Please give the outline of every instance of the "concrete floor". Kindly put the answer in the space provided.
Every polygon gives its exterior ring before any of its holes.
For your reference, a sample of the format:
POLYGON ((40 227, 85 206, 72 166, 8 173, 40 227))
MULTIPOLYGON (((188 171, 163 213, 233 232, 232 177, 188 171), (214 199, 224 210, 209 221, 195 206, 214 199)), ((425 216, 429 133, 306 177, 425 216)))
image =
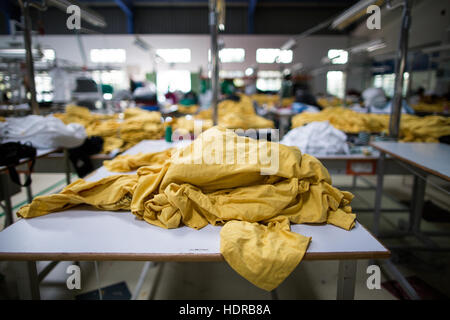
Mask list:
MULTIPOLYGON (((234 272, 226 263, 180 263, 172 262, 157 265, 149 270, 138 299, 271 299, 271 294, 257 288, 234 272), (154 282, 159 273, 159 283, 154 282)), ((40 285, 41 299, 73 299, 77 295, 121 282, 125 282, 130 292, 134 292, 144 262, 131 262, 106 261, 98 263, 99 271, 99 279, 97 279, 93 262, 81 262, 81 290, 68 290, 66 286, 66 268, 74 262, 61 262, 45 279, 40 285)), ((336 299, 338 261, 303 261, 297 268, 277 289, 278 297, 282 299, 336 299)), ((400 261, 395 253, 394 260, 405 276, 415 275, 450 298, 450 253, 417 252, 412 255, 402 255, 400 261)), ((366 271, 369 262, 361 259, 358 263, 355 299, 396 299, 391 293, 384 289, 369 290, 366 285, 368 275, 366 271)), ((33 194, 58 192, 64 185, 64 174, 33 174, 33 194)), ((397 200, 409 200, 412 186, 412 178, 408 176, 386 176, 385 181, 386 191, 397 200)), ((0 299, 16 296, 16 289, 14 279, 14 263, 2 261, 0 265, 0 273, 5 279, 0 286, 0 299)), ((374 191, 363 188, 367 186, 366 181, 358 180, 358 187, 353 191, 356 196, 352 204, 353 208, 366 208, 373 205, 374 191)), ((385 212, 381 224, 382 230, 398 229, 399 221, 408 219, 408 212, 385 212)), ((444 208, 450 209, 450 200, 448 196, 428 185, 426 199, 431 199, 444 208)), ((423 221, 421 230, 431 230, 450 231, 450 223, 430 223, 423 221)), ((333 185, 349 190, 353 178, 346 176, 333 176, 333 185)), ((370 229, 373 216, 371 212, 363 213, 356 211, 359 221, 370 229)), ((24 191, 12 197, 15 210, 25 203, 26 196, 24 191)), ((406 208, 388 197, 383 197, 383 208, 406 208)), ((415 243, 414 239, 382 241, 387 245, 402 243, 415 243)), ((439 244, 450 246, 450 238, 435 238, 439 244)), ((389 280, 391 275, 382 273, 382 282, 389 280)), ((38 271, 45 267, 48 262, 39 262, 38 271)), ((448 186, 437 180, 432 180, 444 187, 448 190, 448 186)), ((0 216, 0 226, 3 226, 4 216, 0 216)), ((375 184, 375 178, 370 176, 369 181, 375 184)))

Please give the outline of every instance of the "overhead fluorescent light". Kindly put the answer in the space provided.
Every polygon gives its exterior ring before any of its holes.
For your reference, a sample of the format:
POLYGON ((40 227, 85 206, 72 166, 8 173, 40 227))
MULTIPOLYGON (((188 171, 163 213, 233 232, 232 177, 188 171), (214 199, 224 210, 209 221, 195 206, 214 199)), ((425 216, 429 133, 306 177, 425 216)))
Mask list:
POLYGON ((151 48, 151 46, 146 42, 140 38, 141 37, 136 36, 134 41, 133 44, 145 51, 149 51, 151 48))
POLYGON ((292 39, 290 39, 284 44, 283 45, 280 49, 283 50, 290 50, 296 45, 296 41, 295 40, 291 38, 292 39))
POLYGON ((47 0, 47 5, 56 7, 65 12, 69 6, 74 5, 78 6, 81 10, 80 14, 80 18, 85 21, 95 26, 103 28, 107 26, 107 25, 103 17, 99 15, 93 11, 85 7, 76 1, 72 0, 47 0))
MULTIPOLYGON (((26 50, 22 48, 1 48, 0 51, 0 58, 9 59, 25 59, 26 55, 26 50)), ((32 51, 33 58, 41 59, 43 57, 43 53, 40 50, 34 49, 32 51)))
POLYGON ((354 46, 348 49, 348 51, 352 53, 352 54, 364 52, 371 52, 386 47, 386 43, 381 39, 377 39, 354 46))
POLYGON ((331 29, 337 29, 342 30, 355 21, 366 14, 367 7, 374 4, 381 5, 385 2, 382 0, 361 0, 338 16, 331 24, 331 29))

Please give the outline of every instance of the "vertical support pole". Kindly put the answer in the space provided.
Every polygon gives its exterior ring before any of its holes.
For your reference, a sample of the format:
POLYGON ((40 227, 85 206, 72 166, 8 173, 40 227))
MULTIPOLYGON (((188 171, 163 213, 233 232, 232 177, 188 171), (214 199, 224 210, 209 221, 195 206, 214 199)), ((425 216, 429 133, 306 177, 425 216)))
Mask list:
POLYGON ((64 148, 63 150, 64 154, 65 171, 66 177, 66 182, 68 186, 71 182, 71 166, 69 157, 68 150, 64 148))
POLYGON ((218 108, 219 86, 219 72, 218 39, 218 26, 217 19, 218 21, 217 12, 217 0, 209 0, 209 21, 211 40, 211 57, 212 71, 211 75, 212 95, 212 101, 211 105, 213 112, 213 125, 217 125, 218 121, 218 108))
POLYGON ((26 60, 28 83, 28 88, 31 96, 30 101, 31 107, 33 114, 38 115, 40 114, 39 107, 36 98, 35 74, 34 69, 34 63, 32 54, 32 50, 31 29, 32 28, 30 15, 29 14, 29 1, 20 1, 23 16, 24 16, 25 27, 24 34, 24 40, 26 52, 26 60))
POLYGON ((9 186, 9 177, 6 171, 4 173, 0 174, 1 185, 5 204, 5 228, 12 224, 13 222, 13 216, 11 200, 11 192, 9 186))
POLYGON ((340 260, 339 263, 339 267, 337 289, 337 300, 354 300, 355 286, 356 274, 357 262, 356 260, 340 260))
POLYGON ((17 282, 19 297, 19 299, 24 300, 39 300, 40 296, 38 280, 38 276, 35 261, 19 261, 15 262, 17 275, 17 282))
POLYGON ((139 277, 138 282, 132 295, 131 300, 137 300, 138 297, 141 291, 143 284, 148 273, 149 269, 155 265, 155 263, 150 261, 146 261, 142 269, 141 273, 139 277))
POLYGON ((399 44, 398 55, 396 61, 396 66, 394 91, 394 95, 392 102, 389 126, 389 133, 390 137, 397 139, 399 135, 400 120, 402 104, 403 82, 408 50, 408 36, 411 19, 409 0, 404 0, 403 5, 403 13, 399 44))
POLYGON ((384 152, 380 152, 380 156, 378 160, 377 167, 377 182, 376 189, 375 202, 374 206, 375 208, 373 226, 373 231, 375 236, 379 236, 379 231, 381 214, 382 196, 383 192, 384 172, 385 153, 384 152))

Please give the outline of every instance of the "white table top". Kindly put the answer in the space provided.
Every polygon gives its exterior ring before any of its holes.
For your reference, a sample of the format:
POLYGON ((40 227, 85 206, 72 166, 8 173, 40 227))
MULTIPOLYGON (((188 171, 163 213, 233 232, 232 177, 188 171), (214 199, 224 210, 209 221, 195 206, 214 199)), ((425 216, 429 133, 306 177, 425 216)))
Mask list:
MULTIPOLYGON (((212 261, 223 259, 220 253, 220 227, 209 225, 200 230, 183 227, 168 230, 148 224, 128 212, 114 212, 94 210, 86 206, 31 219, 22 219, 0 232, 0 260, 68 260, 72 259, 89 260, 175 260, 189 261, 198 260, 212 261)), ((355 228, 349 231, 330 225, 292 225, 292 231, 313 238, 306 255, 305 259, 357 259, 386 258, 390 253, 358 222, 355 228)))
POLYGON ((370 144, 377 149, 416 167, 447 180, 450 181, 450 166, 448 161, 450 160, 450 145, 438 143, 414 143, 392 142, 374 142, 370 144))
MULTIPOLYGON (((220 227, 209 225, 199 231, 186 227, 168 230, 151 225, 138 219, 129 212, 121 212, 99 211, 86 206, 82 206, 32 219, 22 219, 0 232, 0 259, 19 260, 102 260, 217 261, 223 260, 220 251, 220 227)), ((313 238, 304 259, 314 260, 328 259, 360 259, 387 258, 391 253, 361 225, 357 223, 354 229, 347 231, 331 225, 292 225, 291 230, 313 238)), ((162 140, 142 141, 124 154, 135 154, 139 152, 155 152, 178 146, 184 146, 191 141, 168 143, 162 140)), ((111 172, 102 167, 87 178, 91 182, 116 173, 111 172)))

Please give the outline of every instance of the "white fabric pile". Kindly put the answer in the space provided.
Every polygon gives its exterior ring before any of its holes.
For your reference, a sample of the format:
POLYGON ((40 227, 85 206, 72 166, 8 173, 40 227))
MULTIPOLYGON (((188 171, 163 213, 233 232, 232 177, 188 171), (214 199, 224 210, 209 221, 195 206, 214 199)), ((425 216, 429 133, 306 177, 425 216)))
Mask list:
POLYGON ((333 127, 327 120, 323 122, 312 122, 304 126, 295 128, 289 131, 282 139, 280 143, 290 146, 295 146, 299 148, 301 152, 313 155, 313 156, 320 155, 349 154, 349 148, 347 142, 346 144, 347 137, 345 133, 333 127))
POLYGON ((63 147, 68 148, 74 148, 83 144, 87 136, 85 129, 82 125, 74 123, 66 125, 59 119, 52 116, 45 116, 30 115, 25 117, 17 117, 6 118, 6 122, 0 122, 0 139, 2 143, 11 142, 31 143, 34 148, 41 149, 50 149, 63 147))

